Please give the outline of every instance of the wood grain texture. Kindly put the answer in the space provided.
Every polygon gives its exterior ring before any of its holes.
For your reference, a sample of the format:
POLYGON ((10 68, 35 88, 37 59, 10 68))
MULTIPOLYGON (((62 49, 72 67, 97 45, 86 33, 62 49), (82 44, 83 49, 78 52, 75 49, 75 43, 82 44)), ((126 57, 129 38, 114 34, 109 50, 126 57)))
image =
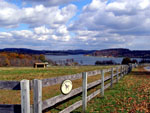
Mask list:
POLYGON ((104 96, 104 72, 105 71, 101 70, 101 95, 104 96))
POLYGON ((29 84, 29 80, 23 80, 20 82, 21 86, 21 113, 30 113, 30 93, 29 84))
POLYGON ((20 81, 0 81, 0 89, 4 89, 13 90, 20 90, 20 81))
POLYGON ((113 80, 114 74, 114 70, 115 69, 111 68, 111 89, 113 86, 113 80))
MULTIPOLYGON (((82 92, 82 87, 81 87, 74 89, 71 91, 72 92, 67 95, 64 95, 62 94, 54 97, 46 100, 44 102, 43 100, 42 108, 43 110, 49 107, 53 106, 58 103, 70 98, 71 97, 72 97, 82 92)), ((91 83, 87 84, 87 89, 89 89, 97 85, 101 84, 101 80, 96 80, 98 81, 95 81, 91 83)), ((106 80, 108 80, 107 78, 106 80)))
POLYGON ((82 74, 82 112, 85 113, 87 108, 87 74, 88 73, 84 72, 82 74))
POLYGON ((7 105, 9 104, 1 105, 0 103, 0 113, 21 113, 21 105, 7 105))
MULTIPOLYGON (((63 81, 67 79, 71 80, 75 80, 83 78, 82 77, 82 73, 78 73, 78 74, 69 75, 63 76, 59 77, 61 76, 47 79, 43 79, 42 82, 42 86, 44 87, 58 84, 62 83, 63 81)), ((87 74, 88 78, 90 76, 94 76, 98 74, 101 74, 101 70, 96 70, 94 71, 88 71, 87 74)), ((106 72, 110 72, 112 70, 110 69, 104 69, 105 74, 106 72)))
MULTIPOLYGON (((82 105, 82 100, 81 100, 79 101, 78 101, 70 106, 59 112, 60 113, 69 113, 76 109, 82 105)), ((96 91, 88 96, 87 99, 87 101, 89 101, 102 92, 99 90, 96 91)), ((109 83, 105 85, 104 88, 105 89, 109 88, 111 85, 111 83, 109 83)), ((116 82, 115 80, 114 83, 116 82)))
POLYGON ((34 113, 42 113, 42 81, 40 80, 36 80, 35 78, 34 83, 34 113))
POLYGON ((59 112, 60 113, 69 113, 74 110, 81 106, 82 104, 82 100, 78 101, 70 106, 59 112))
MULTIPOLYGON (((72 92, 67 95, 64 95, 62 94, 51 98, 44 101, 43 102, 42 106, 42 110, 44 110, 57 104, 58 103, 70 98, 82 92, 82 87, 81 87, 74 89, 71 91, 72 92)), ((87 89, 89 89, 97 85, 100 85, 101 83, 101 79, 96 81, 95 81, 91 83, 87 84, 87 89)), ((111 79, 111 77, 109 76, 105 77, 104 80, 105 82, 111 79)), ((113 75, 116 76, 116 74, 113 75)))

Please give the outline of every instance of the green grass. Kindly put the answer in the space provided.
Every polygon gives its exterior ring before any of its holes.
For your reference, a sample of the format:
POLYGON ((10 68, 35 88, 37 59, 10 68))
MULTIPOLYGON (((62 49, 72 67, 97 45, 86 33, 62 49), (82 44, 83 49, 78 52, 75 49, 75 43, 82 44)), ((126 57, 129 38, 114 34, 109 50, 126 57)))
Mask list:
MULTIPOLYGON (((41 79, 54 77, 59 76, 74 74, 83 72, 88 71, 90 71, 100 69, 104 69, 112 67, 113 66, 70 66, 66 67, 54 66, 55 67, 51 67, 44 69, 35 69, 31 67, 19 67, 21 68, 16 67, 0 68, 0 80, 19 80, 26 79, 30 80, 35 79, 41 79)), ((21 101, 20 96, 20 91, 6 90, 0 90, 0 104, 20 104, 21 101), (10 99, 10 96, 12 96, 14 97, 10 99)), ((54 96, 61 94, 60 89, 60 84, 56 84, 58 85, 48 86, 50 87, 44 87, 42 91, 43 95, 42 99, 45 100, 54 96)), ((82 81, 81 79, 77 80, 74 80, 73 83, 73 89, 79 87, 81 87, 82 81)), ((100 75, 96 75, 98 76, 89 77, 88 80, 88 82, 92 82, 96 80, 100 79, 100 75)), ((31 105, 33 102, 33 94, 31 90, 31 105)))
MULTIPOLYGON (((150 111, 150 72, 145 72, 143 69, 139 68, 140 69, 135 69, 132 73, 127 76, 125 76, 121 81, 120 79, 119 83, 114 85, 113 88, 109 89, 105 91, 105 96, 103 99, 100 95, 96 97, 88 103, 87 112, 88 113, 149 113, 150 111)), ((81 107, 74 111, 72 112, 74 113, 78 113, 82 111, 81 107)))
POLYGON ((92 71, 92 70, 108 68, 111 66, 72 66, 68 67, 70 66, 63 67, 59 66, 55 66, 53 67, 52 67, 44 69, 27 68, 23 68, 19 67, 20 68, 15 67, 15 68, 10 67, 4 68, 0 68, 0 80, 19 80, 26 79, 30 80, 35 79, 41 79, 53 77, 65 75, 67 75, 79 73, 87 71, 92 71))

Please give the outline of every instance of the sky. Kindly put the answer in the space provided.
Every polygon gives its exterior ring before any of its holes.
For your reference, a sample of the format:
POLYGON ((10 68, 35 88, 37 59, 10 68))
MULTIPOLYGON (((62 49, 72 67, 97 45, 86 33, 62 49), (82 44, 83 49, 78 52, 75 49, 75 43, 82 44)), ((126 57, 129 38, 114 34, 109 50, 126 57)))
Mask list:
POLYGON ((149 42, 150 40, 150 0, 0 0, 0 49, 5 48, 26 48, 40 50, 71 50, 79 49, 92 50, 97 50, 111 48, 128 48, 132 50, 150 50, 149 42))

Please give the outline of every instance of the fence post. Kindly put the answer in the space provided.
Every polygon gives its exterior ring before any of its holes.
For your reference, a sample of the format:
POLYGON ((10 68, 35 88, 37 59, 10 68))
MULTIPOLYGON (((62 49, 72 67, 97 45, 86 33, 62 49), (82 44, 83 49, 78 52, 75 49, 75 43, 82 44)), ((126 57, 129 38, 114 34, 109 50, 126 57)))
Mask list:
POLYGON ((111 68, 111 89, 113 86, 113 68, 111 68))
POLYGON ((129 64, 129 68, 128 72, 129 74, 132 70, 132 64, 129 64))
POLYGON ((19 83, 21 83, 21 113, 30 113, 30 93, 29 84, 29 80, 23 80, 19 83))
POLYGON ((123 66, 121 66, 121 79, 123 76, 123 66))
POLYGON ((42 81, 40 80, 34 79, 34 113, 42 113, 42 81))
POLYGON ((128 70, 129 66, 126 66, 126 74, 128 74, 128 70))
POLYGON ((127 66, 125 66, 125 76, 127 73, 126 74, 127 66))
POLYGON ((101 94, 103 98, 104 96, 104 70, 101 70, 101 94))
POLYGON ((123 67, 124 75, 126 75, 126 68, 125 70, 126 67, 125 66, 123 67))
POLYGON ((118 67, 116 67, 116 71, 117 77, 116 75, 117 82, 117 84, 119 80, 118 75, 119 71, 118 67))
POLYGON ((82 80, 83 78, 82 83, 82 109, 83 113, 87 112, 86 111, 87 105, 87 72, 83 72, 82 75, 82 80))

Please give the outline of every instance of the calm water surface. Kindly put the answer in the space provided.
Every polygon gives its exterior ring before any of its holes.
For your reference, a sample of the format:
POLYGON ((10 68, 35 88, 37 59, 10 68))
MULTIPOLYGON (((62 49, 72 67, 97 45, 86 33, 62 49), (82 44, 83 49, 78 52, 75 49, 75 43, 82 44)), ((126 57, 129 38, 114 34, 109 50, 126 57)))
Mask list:
MULTIPOLYGON (((115 58, 111 57, 113 58, 98 57, 89 56, 79 55, 68 55, 64 56, 50 55, 46 55, 47 60, 48 59, 52 59, 50 60, 56 61, 70 59, 75 59, 73 60, 79 63, 83 62, 82 63, 82 65, 95 65, 95 62, 98 61, 105 61, 112 60, 117 63, 121 63, 123 58, 115 58)), ((139 62, 141 59, 137 58, 136 58, 139 62)))

